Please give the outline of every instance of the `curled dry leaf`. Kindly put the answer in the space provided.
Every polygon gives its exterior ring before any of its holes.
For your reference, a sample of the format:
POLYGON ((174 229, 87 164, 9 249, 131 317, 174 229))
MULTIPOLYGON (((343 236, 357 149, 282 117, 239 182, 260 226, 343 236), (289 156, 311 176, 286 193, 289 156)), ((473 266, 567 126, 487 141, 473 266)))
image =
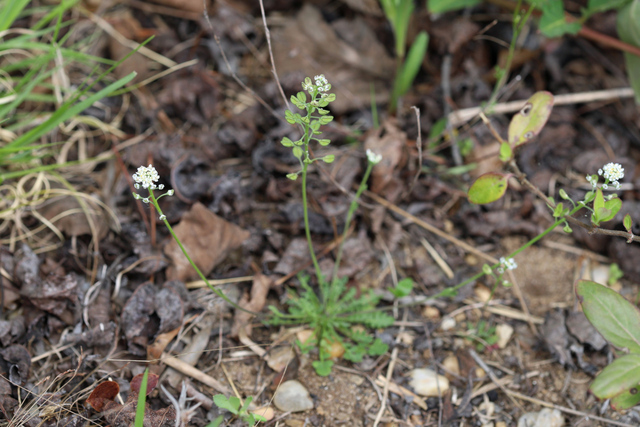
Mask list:
POLYGON ((103 410, 104 406, 107 401, 113 401, 118 394, 120 389, 118 383, 114 381, 105 381, 105 382, 98 384, 92 392, 86 402, 93 407, 96 411, 100 412, 103 410))
MULTIPOLYGON (((216 215, 199 202, 192 206, 191 210, 184 215, 181 221, 174 229, 176 235, 203 274, 208 275, 213 269, 220 262, 227 256, 228 252, 237 248, 249 237, 250 233, 216 215)), ((177 280, 186 281, 197 278, 197 274, 189 263, 176 242, 172 239, 164 248, 165 254, 172 260, 172 264, 167 270, 167 280, 177 280)))
MULTIPOLYGON (((271 280, 266 276, 258 273, 254 278, 251 290, 250 298, 246 295, 243 296, 239 303, 240 306, 248 310, 255 312, 259 312, 263 309, 266 302, 266 297, 271 285, 271 280)), ((251 325, 249 321, 253 315, 244 311, 236 310, 231 333, 234 336, 238 336, 241 327, 245 331, 247 336, 251 336, 251 325)))

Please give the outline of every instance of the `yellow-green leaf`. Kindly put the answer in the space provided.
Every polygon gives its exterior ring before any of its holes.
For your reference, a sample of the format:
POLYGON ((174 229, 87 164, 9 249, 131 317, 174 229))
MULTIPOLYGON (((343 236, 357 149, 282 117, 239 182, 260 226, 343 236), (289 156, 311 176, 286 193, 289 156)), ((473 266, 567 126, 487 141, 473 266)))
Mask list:
POLYGON ((520 111, 512 118, 508 131, 508 140, 511 145, 515 147, 528 142, 538 135, 546 123, 553 107, 554 98, 552 94, 546 91, 542 91, 536 93, 530 97, 520 111))

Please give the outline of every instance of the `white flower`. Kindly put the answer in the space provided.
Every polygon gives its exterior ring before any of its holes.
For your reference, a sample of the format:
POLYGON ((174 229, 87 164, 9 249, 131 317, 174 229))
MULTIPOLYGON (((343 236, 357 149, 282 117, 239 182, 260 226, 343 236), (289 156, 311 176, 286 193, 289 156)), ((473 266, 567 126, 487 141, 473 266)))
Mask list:
POLYGON ((602 189, 608 189, 608 185, 606 184, 602 184, 602 189))
POLYGON ((612 182, 618 181, 624 177, 624 168, 618 163, 608 163, 601 169, 603 177, 607 179, 612 182))
POLYGON ((517 268, 517 264, 513 258, 510 258, 506 259, 505 257, 501 257, 499 261, 502 266, 503 266, 508 270, 513 270, 517 268))
POLYGON ((159 188, 154 184, 160 179, 159 175, 154 167, 150 164, 148 167, 140 166, 135 174, 131 175, 136 183, 134 188, 139 188, 140 186, 145 189, 154 189, 159 188))
POLYGON ((372 163, 374 165, 378 164, 382 159, 382 155, 381 154, 377 154, 371 150, 367 148, 366 154, 368 161, 372 163))

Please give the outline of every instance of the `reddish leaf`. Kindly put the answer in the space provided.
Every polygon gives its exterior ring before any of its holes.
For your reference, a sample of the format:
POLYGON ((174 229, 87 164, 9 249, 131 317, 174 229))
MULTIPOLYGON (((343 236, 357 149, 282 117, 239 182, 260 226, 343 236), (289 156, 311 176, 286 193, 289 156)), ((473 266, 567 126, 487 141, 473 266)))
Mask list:
POLYGON ((113 381, 105 381, 107 382, 100 383, 92 392, 86 402, 91 405, 96 411, 101 412, 103 409, 106 402, 111 401, 116 397, 119 392, 119 386, 117 382, 113 381))
MULTIPOLYGON (((157 386, 159 378, 158 375, 149 372, 148 377, 146 394, 149 395, 152 390, 157 386)), ((137 395, 139 393, 142 381, 143 374, 137 374, 130 382, 131 390, 137 395)))

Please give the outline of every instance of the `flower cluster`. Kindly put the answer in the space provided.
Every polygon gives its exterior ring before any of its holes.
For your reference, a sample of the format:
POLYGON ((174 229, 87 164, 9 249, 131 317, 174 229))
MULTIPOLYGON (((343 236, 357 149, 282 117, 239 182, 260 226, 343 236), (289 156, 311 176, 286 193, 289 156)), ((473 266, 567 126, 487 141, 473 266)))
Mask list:
MULTIPOLYGON (((175 193, 173 189, 169 190, 165 193, 155 197, 152 191, 156 189, 161 190, 165 187, 163 184, 156 185, 155 183, 159 180, 159 175, 155 168, 150 164, 148 167, 140 166, 132 176, 135 182, 133 186, 137 189, 143 188, 150 190, 150 197, 143 197, 136 193, 133 193, 133 197, 137 200, 140 200, 144 203, 148 204, 152 202, 159 209, 157 205, 157 200, 165 196, 171 196, 175 193)), ((167 219, 165 215, 161 214, 160 219, 162 220, 167 219)))
MULTIPOLYGON (((605 181, 602 185, 602 189, 608 189, 608 185, 613 185, 616 189, 620 189, 620 185, 619 181, 624 177, 624 168, 618 163, 608 163, 598 170, 598 174, 599 175, 604 177, 605 181)), ((598 177, 597 175, 589 175, 585 178, 592 186, 595 189, 598 183, 598 177)))
POLYGON ((136 173, 132 175, 135 182, 134 187, 137 189, 143 188, 152 190, 157 189, 161 190, 165 187, 162 184, 158 185, 155 184, 160 178, 158 173, 154 167, 151 164, 147 167, 141 166, 138 168, 136 173))
MULTIPOLYGON (((302 84, 303 89, 307 91, 312 95, 317 91, 318 93, 330 91, 331 87, 331 83, 330 85, 327 80, 323 74, 314 76, 315 86, 311 81, 311 79, 307 77, 302 84)), ((324 98, 328 96, 328 94, 322 93, 321 97, 324 98)))
POLYGON ((366 154, 368 161, 374 165, 378 164, 382 159, 382 155, 376 153, 369 149, 367 149, 366 154))
POLYGON ((602 167, 597 173, 605 178, 605 184, 603 184, 603 188, 607 189, 606 184, 610 183, 616 187, 616 190, 620 188, 619 180, 624 177, 624 168, 618 163, 609 163, 602 167))
POLYGON ((497 270, 500 274, 504 273, 505 270, 513 270, 517 268, 517 264, 513 258, 509 258, 502 257, 499 259, 500 265, 501 266, 497 268, 497 270))

